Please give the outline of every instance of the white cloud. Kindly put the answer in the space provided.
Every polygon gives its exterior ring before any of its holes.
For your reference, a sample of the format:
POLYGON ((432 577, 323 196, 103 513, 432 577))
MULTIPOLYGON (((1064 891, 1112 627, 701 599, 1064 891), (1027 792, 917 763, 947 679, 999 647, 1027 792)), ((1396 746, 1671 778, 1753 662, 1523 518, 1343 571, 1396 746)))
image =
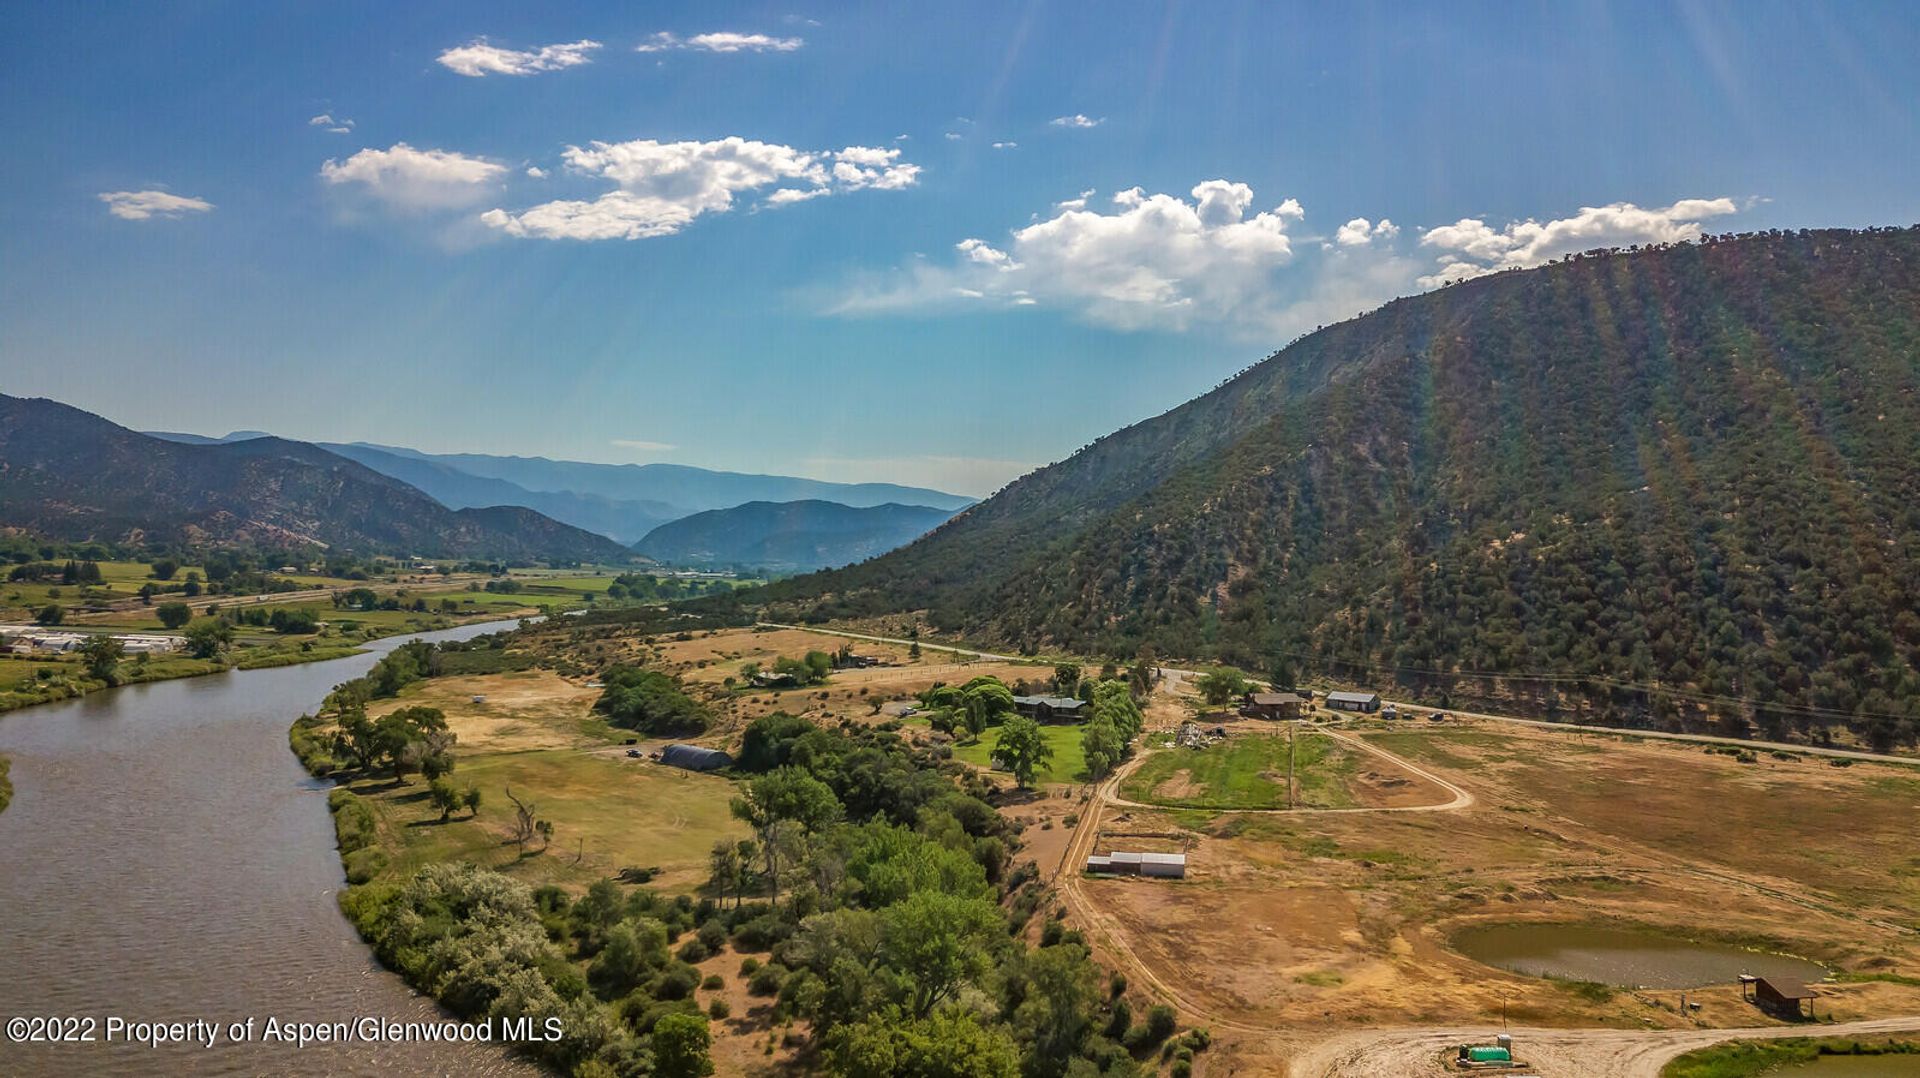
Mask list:
POLYGON ((1080 129, 1087 129, 1095 127, 1105 122, 1105 118, 1090 118, 1083 114, 1075 114, 1053 118, 1050 122, 1051 126, 1080 129))
POLYGON ((444 150, 419 150, 402 141, 385 150, 365 148, 343 161, 328 160, 321 166, 320 175, 329 185, 355 185, 374 198, 394 206, 415 209, 462 207, 486 197, 496 180, 506 173, 506 166, 484 159, 444 150))
POLYGON ((1623 201, 1599 207, 1583 207, 1571 217, 1540 222, 1531 218, 1496 229, 1479 218, 1462 218, 1453 224, 1426 230, 1419 244, 1443 251, 1438 269, 1417 281, 1423 287, 1432 287, 1501 270, 1537 266, 1567 254, 1599 248, 1694 241, 1702 235, 1701 219, 1738 212, 1738 207, 1731 198, 1685 199, 1664 208, 1644 208, 1623 201))
POLYGON ((1270 344, 1365 312, 1393 298, 1510 266, 1537 265, 1565 253, 1598 247, 1680 242, 1700 237, 1699 219, 1737 211, 1732 199, 1689 199, 1652 211, 1621 203, 1546 222, 1527 221, 1496 228, 1476 218, 1425 231, 1417 244, 1407 243, 1391 220, 1352 217, 1326 241, 1298 246, 1290 230, 1306 216, 1299 202, 1288 198, 1266 212, 1254 212, 1254 193, 1247 185, 1217 178, 1195 185, 1187 198, 1131 187, 1110 196, 1111 210, 1092 209, 1092 189, 1055 204, 1051 216, 1013 230, 1000 242, 971 236, 956 243, 950 260, 918 258, 900 271, 858 279, 823 303, 830 314, 859 315, 930 309, 973 310, 1037 305, 1060 309, 1089 322, 1122 329, 1213 329, 1270 344), (1423 249, 1442 251, 1436 263, 1423 249))
POLYGON ((529 178, 537 180, 546 179, 549 175, 547 171, 537 166, 528 166, 525 170, 525 175, 529 178))
POLYGON ((1018 148, 1018 143, 1014 141, 997 141, 992 143, 992 148, 999 150, 1018 148))
POLYGON ((913 137, 909 134, 902 133, 894 136, 893 141, 898 142, 909 141, 913 137))
POLYGON ((1389 220, 1384 218, 1376 225, 1364 217, 1355 217, 1336 231, 1335 242, 1342 246, 1355 246, 1364 245, 1377 238, 1390 240, 1398 235, 1399 228, 1389 220))
POLYGON ((181 196, 158 190, 102 192, 97 197, 104 203, 112 216, 125 220, 146 220, 154 218, 175 219, 190 213, 205 213, 215 208, 213 204, 201 198, 181 196))
POLYGON ((944 139, 951 141, 956 141, 960 140, 964 137, 961 133, 950 131, 944 133, 944 139))
POLYGON ((676 450, 678 445, 648 440, 626 439, 611 439, 610 444, 616 447, 647 452, 664 452, 676 450))
POLYGON ((899 160, 901 150, 850 145, 838 151, 812 151, 735 137, 708 142, 639 140, 568 148, 564 156, 570 171, 611 181, 617 188, 592 201, 569 200, 548 202, 516 213, 496 208, 482 215, 483 223, 514 236, 588 240, 649 238, 677 233, 702 214, 728 212, 739 195, 779 184, 764 203, 776 207, 835 193, 866 189, 896 190, 915 185, 921 168, 899 160))
POLYGON ((703 51, 725 54, 744 52, 792 52, 804 46, 804 39, 797 37, 776 37, 764 34, 722 31, 698 34, 684 39, 672 33, 662 31, 635 48, 637 52, 646 53, 685 50, 703 51))
POLYGON ((1015 305, 1044 304, 1069 308, 1090 321, 1125 328, 1183 328, 1196 322, 1261 320, 1269 308, 1272 274, 1294 256, 1288 226, 1304 215, 1298 202, 1289 198, 1268 211, 1250 213, 1255 194, 1246 184, 1211 179, 1192 188, 1190 201, 1168 194, 1148 194, 1136 186, 1113 196, 1114 213, 1085 209, 1088 192, 1052 217, 1011 232, 1004 247, 973 237, 955 245, 963 261, 955 269, 923 268, 902 295, 898 289, 842 302, 839 311, 883 310, 968 288, 1015 305))
POLYGON ((355 126, 355 121, 349 118, 336 118, 328 113, 323 113, 310 118, 308 122, 309 126, 325 128, 329 133, 344 134, 350 133, 355 126))
POLYGON ((547 45, 533 50, 515 50, 502 48, 488 44, 485 38, 479 38, 465 45, 445 50, 437 57, 440 64, 458 74, 469 77, 482 77, 494 74, 518 76, 559 70, 589 63, 591 52, 602 47, 599 42, 584 39, 573 43, 547 45))

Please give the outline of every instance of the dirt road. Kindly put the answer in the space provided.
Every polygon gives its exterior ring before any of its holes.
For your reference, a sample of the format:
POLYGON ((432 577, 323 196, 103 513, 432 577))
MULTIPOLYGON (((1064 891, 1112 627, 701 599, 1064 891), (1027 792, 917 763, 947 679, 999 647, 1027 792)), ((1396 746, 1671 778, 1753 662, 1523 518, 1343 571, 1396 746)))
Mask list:
MULTIPOLYGON (((1530 1029, 1512 1029, 1516 1055, 1540 1078, 1657 1078, 1663 1066, 1682 1053, 1732 1040, 1769 1039, 1800 1036, 1845 1037, 1920 1032, 1920 1015, 1813 1027, 1787 1026, 1669 1031, 1530 1029)), ((1337 1035, 1302 1049, 1290 1062, 1291 1078, 1394 1078, 1450 1074, 1442 1060, 1450 1049, 1464 1043, 1491 1043, 1493 1028, 1480 1027, 1448 1029, 1380 1029, 1337 1035)))

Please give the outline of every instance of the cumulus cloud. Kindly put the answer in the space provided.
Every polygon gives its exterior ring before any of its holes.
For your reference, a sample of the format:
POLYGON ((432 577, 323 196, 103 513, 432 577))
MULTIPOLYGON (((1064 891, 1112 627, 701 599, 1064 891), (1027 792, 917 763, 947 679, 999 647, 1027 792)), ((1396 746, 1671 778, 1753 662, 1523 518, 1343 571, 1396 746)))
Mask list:
POLYGON ((1375 239, 1391 239, 1398 235, 1399 229, 1389 220, 1384 218, 1376 225, 1364 217, 1355 217, 1336 231, 1335 242, 1342 246, 1354 246, 1365 245, 1375 239))
POLYGON ((308 126, 325 128, 329 133, 344 134, 350 133, 355 126, 355 121, 349 118, 336 118, 327 112, 309 118, 308 126))
POLYGON ((1133 188, 1112 195, 1112 213, 1086 208, 1089 191, 1050 218, 1011 232, 1003 245, 968 237, 955 246, 961 260, 957 267, 923 269, 904 295, 885 291, 841 303, 840 311, 884 309, 936 293, 1025 305, 1064 306, 1095 322, 1126 328, 1183 328, 1196 321, 1232 321, 1265 306, 1273 271, 1289 263, 1294 251, 1287 228, 1304 215, 1298 202, 1290 198, 1267 210, 1253 213, 1254 192, 1246 184, 1213 179, 1194 186, 1187 199, 1133 188))
POLYGON ((507 172, 506 166, 480 158, 443 150, 419 150, 402 141, 385 150, 365 148, 343 161, 329 160, 322 165, 320 175, 329 185, 356 187, 375 199, 396 207, 411 209, 449 208, 465 206, 485 198, 497 180, 507 172))
POLYGON ((546 179, 549 175, 547 171, 537 166, 528 166, 525 170, 525 175, 529 178, 537 180, 546 179))
POLYGON ((698 34, 684 38, 663 30, 635 48, 637 52, 646 53, 687 50, 728 54, 744 52, 792 52, 804 46, 804 39, 797 37, 776 37, 764 34, 722 31, 698 34))
POLYGON ((441 65, 462 76, 481 77, 493 74, 519 76, 559 70, 588 63, 592 52, 602 47, 599 42, 584 39, 573 43, 547 45, 533 50, 515 50, 490 45, 485 38, 479 38, 465 45, 447 49, 437 59, 441 65))
POLYGON ((1738 212, 1734 199, 1685 199, 1663 208, 1643 208, 1625 201, 1598 207, 1583 207, 1572 216, 1543 222, 1531 219, 1495 228, 1478 218, 1463 218, 1452 224, 1426 230, 1419 244, 1442 251, 1439 268, 1417 281, 1423 287, 1432 287, 1502 270, 1537 266, 1564 255, 1597 248, 1693 241, 1702 235, 1701 219, 1738 212))
POLYGON ((900 149, 849 146, 837 151, 809 151, 781 145, 734 137, 709 142, 689 141, 666 143, 648 140, 569 147, 563 156, 570 171, 612 182, 616 188, 593 200, 556 200, 513 213, 496 207, 480 217, 485 224, 513 236, 588 240, 649 238, 677 233, 703 214, 729 212, 740 195, 775 186, 763 204, 775 207, 838 193, 867 189, 896 190, 915 185, 920 167, 900 160, 900 149))
POLYGON ((1050 126, 1079 129, 1087 129, 1095 127, 1105 122, 1105 118, 1091 118, 1083 114, 1075 114, 1057 117, 1050 121, 1050 126))
POLYGON ((1652 211, 1621 203, 1546 222, 1528 221, 1497 227, 1475 218, 1423 231, 1417 244, 1404 241, 1392 220, 1353 217, 1326 239, 1301 245, 1293 235, 1306 212, 1293 198, 1256 213, 1254 191, 1244 183, 1215 179, 1196 184, 1185 198, 1134 187, 1110 195, 1108 207, 1096 207, 1091 190, 1053 204, 1052 215, 1011 231, 1001 241, 969 236, 956 243, 949 259, 919 257, 895 272, 859 278, 824 302, 830 314, 865 315, 900 311, 1051 307, 1096 324, 1128 330, 1207 328, 1270 344, 1364 312, 1390 299, 1509 266, 1534 266, 1566 253, 1600 247, 1698 239, 1701 219, 1736 211, 1732 199, 1689 199, 1652 211))
POLYGON ((175 219, 190 213, 204 213, 212 210, 215 205, 201 198, 182 196, 159 190, 121 191, 100 193, 97 197, 106 204, 110 214, 117 218, 136 221, 158 218, 175 219))
POLYGON ((1016 141, 996 141, 991 144, 993 149, 1000 150, 1017 148, 1018 144, 1016 141))

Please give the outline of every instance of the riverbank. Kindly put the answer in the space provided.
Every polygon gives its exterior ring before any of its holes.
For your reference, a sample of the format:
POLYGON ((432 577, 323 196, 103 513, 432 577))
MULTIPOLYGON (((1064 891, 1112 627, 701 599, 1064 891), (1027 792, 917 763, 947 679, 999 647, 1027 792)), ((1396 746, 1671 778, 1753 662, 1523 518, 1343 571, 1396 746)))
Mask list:
POLYGON ((10 761, 6 756, 0 755, 0 812, 5 811, 11 801, 13 790, 9 777, 10 767, 10 761))
POLYGON ((244 637, 222 658, 201 659, 180 655, 141 657, 121 661, 113 680, 87 676, 84 660, 75 654, 34 658, 0 657, 0 715, 27 707, 73 699, 113 688, 215 674, 233 670, 256 670, 334 660, 362 653, 369 643, 398 636, 441 631, 513 617, 538 615, 539 611, 532 607, 486 610, 467 617, 425 616, 368 627, 351 634, 297 638, 244 637))
MULTIPOLYGON (((334 684, 358 676, 398 641, 380 639, 346 659, 133 685, 11 713, 0 721, 0 753, 10 759, 14 796, 0 823, 0 908, 7 910, 7 978, 0 978, 0 1013, 203 1017, 231 1022, 269 1013, 287 1021, 336 1022, 368 1015, 401 1022, 445 1020, 448 1013, 378 966, 334 901, 342 883, 323 791, 286 752, 286 717, 314 706, 334 684)), ((7 1046, 5 1071, 52 1076, 127 1076, 157 1073, 326 1073, 362 1078, 404 1073, 524 1075, 532 1072, 495 1046, 426 1043, 272 1045, 226 1043, 215 1047, 45 1043, 7 1046)), ((496 622, 469 625, 436 636, 464 636, 512 626, 496 622)))
MULTIPOLYGON (((1866 1041, 1850 1038, 1793 1038, 1770 1041, 1740 1041, 1689 1052, 1668 1063, 1661 1072, 1662 1078, 1757 1078, 1762 1075, 1789 1075, 1825 1059, 1904 1061, 1905 1066, 1880 1072, 1889 1075, 1920 1070, 1920 1044, 1897 1040, 1866 1041)), ((1809 1075, 1827 1073, 1822 1069, 1805 1069, 1809 1075)))

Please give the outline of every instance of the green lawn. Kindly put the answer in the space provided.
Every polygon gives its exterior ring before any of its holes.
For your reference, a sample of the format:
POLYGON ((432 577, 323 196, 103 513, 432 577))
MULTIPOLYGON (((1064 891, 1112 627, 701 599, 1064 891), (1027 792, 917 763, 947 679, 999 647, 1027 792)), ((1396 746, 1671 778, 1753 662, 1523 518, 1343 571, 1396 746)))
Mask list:
MULTIPOLYGON (((1063 783, 1085 781, 1085 761, 1081 743, 1083 724, 1070 725, 1041 725, 1041 730, 1052 752, 1052 759, 1037 772, 1036 779, 1042 783, 1063 783)), ((990 754, 998 742, 999 726, 988 729, 977 742, 954 744, 954 758, 982 768, 991 767, 990 754)))
MULTIPOLYGON (((1154 752, 1122 785, 1122 796, 1130 800, 1172 807, 1218 809, 1270 809, 1287 807, 1288 739, 1263 735, 1234 737, 1200 750, 1176 748, 1154 752), (1186 793, 1171 793, 1161 788, 1184 778, 1186 793)), ((1318 733, 1298 734, 1294 763, 1300 807, 1339 808, 1354 805, 1345 781, 1356 765, 1351 752, 1334 740, 1318 733)))

